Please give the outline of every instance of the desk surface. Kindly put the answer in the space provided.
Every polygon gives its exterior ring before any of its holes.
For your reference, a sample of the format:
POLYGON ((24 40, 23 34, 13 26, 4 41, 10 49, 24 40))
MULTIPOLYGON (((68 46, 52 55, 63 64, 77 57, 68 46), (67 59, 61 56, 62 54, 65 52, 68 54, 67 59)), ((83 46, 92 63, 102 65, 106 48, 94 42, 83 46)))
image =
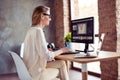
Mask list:
POLYGON ((98 61, 103 61, 115 59, 120 58, 120 53, 112 52, 104 51, 100 51, 100 52, 98 56, 99 57, 93 58, 78 58, 76 59, 74 58, 75 54, 71 54, 61 55, 56 56, 56 59, 69 60, 70 61, 82 63, 86 63, 98 61))

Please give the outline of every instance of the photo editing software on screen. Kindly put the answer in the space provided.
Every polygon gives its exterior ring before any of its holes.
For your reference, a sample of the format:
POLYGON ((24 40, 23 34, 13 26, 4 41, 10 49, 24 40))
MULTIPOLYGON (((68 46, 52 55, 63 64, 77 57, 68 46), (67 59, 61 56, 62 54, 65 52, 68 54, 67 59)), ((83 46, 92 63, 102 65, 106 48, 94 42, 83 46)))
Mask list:
POLYGON ((89 44, 93 44, 94 42, 94 17, 87 17, 89 18, 85 18, 73 20, 71 22, 71 26, 72 38, 72 42, 81 43, 85 43, 85 47, 84 52, 87 53, 89 45, 89 44))

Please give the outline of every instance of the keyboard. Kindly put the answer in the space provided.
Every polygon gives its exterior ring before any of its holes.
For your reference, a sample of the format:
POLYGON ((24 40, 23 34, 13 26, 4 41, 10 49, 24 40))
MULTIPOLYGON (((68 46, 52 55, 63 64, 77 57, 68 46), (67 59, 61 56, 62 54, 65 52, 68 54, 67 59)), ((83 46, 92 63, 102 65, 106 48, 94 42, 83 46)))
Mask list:
POLYGON ((62 53, 61 55, 72 54, 76 54, 80 52, 78 51, 71 51, 70 49, 70 51, 62 53))

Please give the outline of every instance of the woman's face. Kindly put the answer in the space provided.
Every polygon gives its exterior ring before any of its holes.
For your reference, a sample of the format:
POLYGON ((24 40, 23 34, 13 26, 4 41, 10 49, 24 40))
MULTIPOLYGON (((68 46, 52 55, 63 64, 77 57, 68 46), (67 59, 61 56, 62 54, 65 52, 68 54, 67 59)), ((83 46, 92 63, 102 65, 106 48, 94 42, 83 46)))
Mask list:
POLYGON ((47 13, 43 13, 43 21, 42 21, 44 25, 45 26, 49 25, 49 24, 51 20, 50 11, 45 12, 47 13))

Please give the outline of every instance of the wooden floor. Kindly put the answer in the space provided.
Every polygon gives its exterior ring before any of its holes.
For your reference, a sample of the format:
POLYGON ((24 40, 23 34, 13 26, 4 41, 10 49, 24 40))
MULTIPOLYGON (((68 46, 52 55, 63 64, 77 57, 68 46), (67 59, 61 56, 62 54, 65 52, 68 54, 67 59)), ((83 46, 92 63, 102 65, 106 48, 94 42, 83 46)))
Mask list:
MULTIPOLYGON (((70 72, 70 80, 82 80, 82 76, 81 72, 71 69, 70 72)), ((88 80, 102 80, 98 77, 96 77, 92 75, 88 75, 88 80)))

